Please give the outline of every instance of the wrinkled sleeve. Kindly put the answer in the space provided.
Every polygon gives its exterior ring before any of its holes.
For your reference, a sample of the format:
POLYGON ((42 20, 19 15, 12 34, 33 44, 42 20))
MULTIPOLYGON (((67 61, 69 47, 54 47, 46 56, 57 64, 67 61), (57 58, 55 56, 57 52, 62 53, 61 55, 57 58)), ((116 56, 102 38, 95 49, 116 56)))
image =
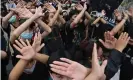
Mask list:
POLYGON ((123 60, 125 56, 124 54, 114 49, 113 49, 110 54, 110 56, 109 56, 107 65, 105 69, 106 80, 108 80, 112 78, 115 74, 115 72, 116 74, 119 68, 122 63, 123 60))

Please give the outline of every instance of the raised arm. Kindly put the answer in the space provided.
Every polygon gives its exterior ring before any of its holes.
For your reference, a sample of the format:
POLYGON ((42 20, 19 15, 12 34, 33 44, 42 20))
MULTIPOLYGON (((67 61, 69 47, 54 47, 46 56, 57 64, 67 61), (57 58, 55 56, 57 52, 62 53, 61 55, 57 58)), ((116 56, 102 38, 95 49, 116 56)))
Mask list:
POLYGON ((77 24, 83 16, 87 8, 87 6, 85 2, 84 7, 82 10, 74 20, 71 24, 71 28, 73 28, 73 25, 77 24))
POLYGON ((7 28, 8 20, 13 16, 14 12, 12 11, 10 11, 6 16, 2 18, 2 23, 3 27, 2 25, 3 28, 7 28))
POLYGON ((58 9, 55 14, 51 21, 50 21, 48 25, 51 27, 52 27, 59 16, 60 12, 62 11, 61 4, 58 4, 58 9))
POLYGON ((14 41, 17 43, 12 45, 23 55, 18 55, 15 57, 20 58, 19 62, 18 62, 11 72, 9 76, 9 80, 18 80, 21 75, 23 72, 29 61, 31 61, 33 57, 34 57, 36 53, 32 46, 30 44, 28 40, 26 40, 26 43, 24 42, 20 39, 18 42, 18 40, 14 41))
POLYGON ((48 60, 49 56, 44 54, 45 53, 41 54, 42 53, 37 53, 34 57, 34 59, 44 64, 46 64, 48 60))
POLYGON ((13 44, 16 38, 20 36, 21 33, 25 31, 32 22, 41 16, 43 16, 43 14, 38 14, 38 10, 40 9, 36 9, 36 13, 29 19, 27 20, 16 29, 14 31, 11 36, 10 40, 12 44, 13 44))
POLYGON ((128 16, 124 11, 123 15, 124 13, 124 19, 122 19, 122 21, 115 26, 111 31, 111 34, 114 35, 120 30, 125 23, 128 18, 128 16))
POLYGON ((28 63, 28 61, 26 60, 20 59, 13 69, 12 70, 9 75, 9 79, 7 80, 18 80, 21 75, 23 72, 28 63))
POLYGON ((94 25, 99 22, 101 18, 99 17, 90 25, 94 25))
POLYGON ((115 72, 116 74, 118 70, 124 59, 125 55, 122 53, 125 48, 127 45, 130 38, 127 33, 122 33, 116 43, 116 44, 115 48, 111 51, 110 57, 109 55, 107 66, 105 70, 106 79, 108 80, 114 76, 115 74, 115 72))

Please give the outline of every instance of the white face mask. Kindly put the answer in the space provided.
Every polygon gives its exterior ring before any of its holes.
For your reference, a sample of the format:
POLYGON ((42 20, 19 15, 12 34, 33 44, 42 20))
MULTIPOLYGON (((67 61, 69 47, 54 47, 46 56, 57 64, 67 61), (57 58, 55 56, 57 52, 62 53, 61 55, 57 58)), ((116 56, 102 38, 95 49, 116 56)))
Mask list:
POLYGON ((35 61, 31 68, 27 69, 24 70, 24 72, 28 74, 32 74, 35 68, 36 62, 37 61, 35 61))

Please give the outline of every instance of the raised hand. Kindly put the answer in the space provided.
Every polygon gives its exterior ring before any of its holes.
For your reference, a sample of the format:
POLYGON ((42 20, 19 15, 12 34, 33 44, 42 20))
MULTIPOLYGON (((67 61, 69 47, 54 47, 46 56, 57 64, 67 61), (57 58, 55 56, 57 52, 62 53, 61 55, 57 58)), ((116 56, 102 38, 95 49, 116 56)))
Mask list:
POLYGON ((105 68, 107 64, 107 60, 103 61, 102 65, 100 67, 99 61, 97 55, 97 47, 95 43, 94 44, 92 56, 92 68, 91 72, 87 77, 85 80, 99 80, 105 76, 104 73, 105 68))
POLYGON ((41 5, 38 9, 37 7, 36 10, 35 15, 39 17, 44 16, 43 9, 42 10, 41 5))
POLYGON ((119 38, 116 42, 115 49, 121 52, 123 51, 123 50, 127 45, 130 39, 130 36, 129 38, 128 33, 124 32, 126 33, 121 33, 120 37, 119 38))
POLYGON ((124 18, 126 21, 129 17, 127 13, 123 11, 124 18))
POLYGON ((87 9, 87 5, 85 1, 84 6, 85 11, 87 9))
POLYGON ((56 12, 56 10, 51 4, 47 3, 44 5, 48 10, 50 12, 56 12))
POLYGON ((111 35, 109 31, 104 33, 104 37, 105 41, 104 41, 101 39, 98 40, 103 44, 103 46, 108 49, 113 49, 115 46, 117 40, 118 39, 114 38, 115 37, 111 35))
POLYGON ((33 49, 37 52, 39 52, 42 48, 43 46, 44 48, 44 42, 42 45, 41 42, 42 38, 40 32, 39 32, 35 34, 34 41, 32 45, 33 49))
POLYGON ((18 40, 15 40, 15 42, 16 44, 13 44, 13 45, 22 55, 18 55, 15 57, 20 58, 25 60, 31 60, 35 56, 36 53, 30 44, 28 40, 26 40, 26 43, 21 39, 19 41, 18 40), (26 44, 26 43, 28 43, 26 44), (17 45, 16 45, 17 44, 17 45))
POLYGON ((18 14, 19 17, 22 18, 29 18, 33 16, 33 15, 27 8, 23 7, 24 8, 20 8, 10 9, 11 10, 18 14))
POLYGON ((84 79, 89 72, 89 70, 85 67, 82 65, 78 63, 65 58, 60 58, 62 59, 60 60, 64 62, 56 61, 54 61, 53 64, 50 64, 51 68, 51 70, 55 72, 56 73, 60 74, 61 75, 67 76, 68 77, 73 79, 71 80, 84 80, 84 79))
POLYGON ((62 11, 61 3, 58 3, 58 10, 61 11, 62 11))
POLYGON ((78 11, 82 11, 83 7, 81 4, 77 4, 75 7, 78 11))

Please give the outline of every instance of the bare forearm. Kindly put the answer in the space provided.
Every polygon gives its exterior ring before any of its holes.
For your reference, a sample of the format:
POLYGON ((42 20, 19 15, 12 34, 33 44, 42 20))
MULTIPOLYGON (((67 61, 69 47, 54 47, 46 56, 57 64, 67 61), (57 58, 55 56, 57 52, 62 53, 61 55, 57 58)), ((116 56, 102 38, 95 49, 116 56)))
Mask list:
POLYGON ((99 17, 91 24, 94 25, 99 22, 101 18, 99 17))
POLYGON ((60 11, 58 10, 57 9, 56 13, 53 18, 49 23, 48 25, 51 27, 53 26, 55 22, 59 15, 60 11))
POLYGON ((28 61, 20 59, 19 61, 12 70, 9 76, 9 79, 7 80, 18 80, 20 76, 23 72, 28 63, 28 61))
POLYGON ((85 16, 86 16, 88 20, 92 19, 92 18, 88 12, 86 10, 85 12, 85 16))
POLYGON ((11 39, 10 40, 12 44, 13 44, 16 38, 19 37, 22 32, 24 32, 33 21, 38 18, 36 15, 33 15, 33 16, 22 24, 16 29, 14 31, 11 36, 11 39))
POLYGON ((87 9, 83 9, 74 20, 73 23, 77 24, 83 16, 86 10, 87 9))
POLYGON ((3 25, 9 24, 8 23, 8 21, 13 15, 14 13, 15 12, 11 11, 4 17, 3 17, 2 21, 3 27, 7 28, 3 25))
POLYGON ((36 60, 42 63, 46 64, 48 60, 49 56, 44 54, 37 53, 34 58, 36 60))
POLYGON ((59 17, 58 18, 61 23, 64 24, 66 23, 65 19, 59 15, 59 17))
POLYGON ((52 29, 51 31, 51 28, 40 19, 37 19, 36 21, 42 28, 43 26, 43 29, 49 33, 51 33, 52 29))
POLYGON ((104 24, 108 23, 102 18, 100 19, 103 24, 104 24))
POLYGON ((84 79, 87 80, 100 80, 95 76, 97 75, 90 74, 84 79))
POLYGON ((114 36, 122 27, 125 23, 126 21, 124 18, 120 23, 115 26, 111 31, 111 32, 114 36))

